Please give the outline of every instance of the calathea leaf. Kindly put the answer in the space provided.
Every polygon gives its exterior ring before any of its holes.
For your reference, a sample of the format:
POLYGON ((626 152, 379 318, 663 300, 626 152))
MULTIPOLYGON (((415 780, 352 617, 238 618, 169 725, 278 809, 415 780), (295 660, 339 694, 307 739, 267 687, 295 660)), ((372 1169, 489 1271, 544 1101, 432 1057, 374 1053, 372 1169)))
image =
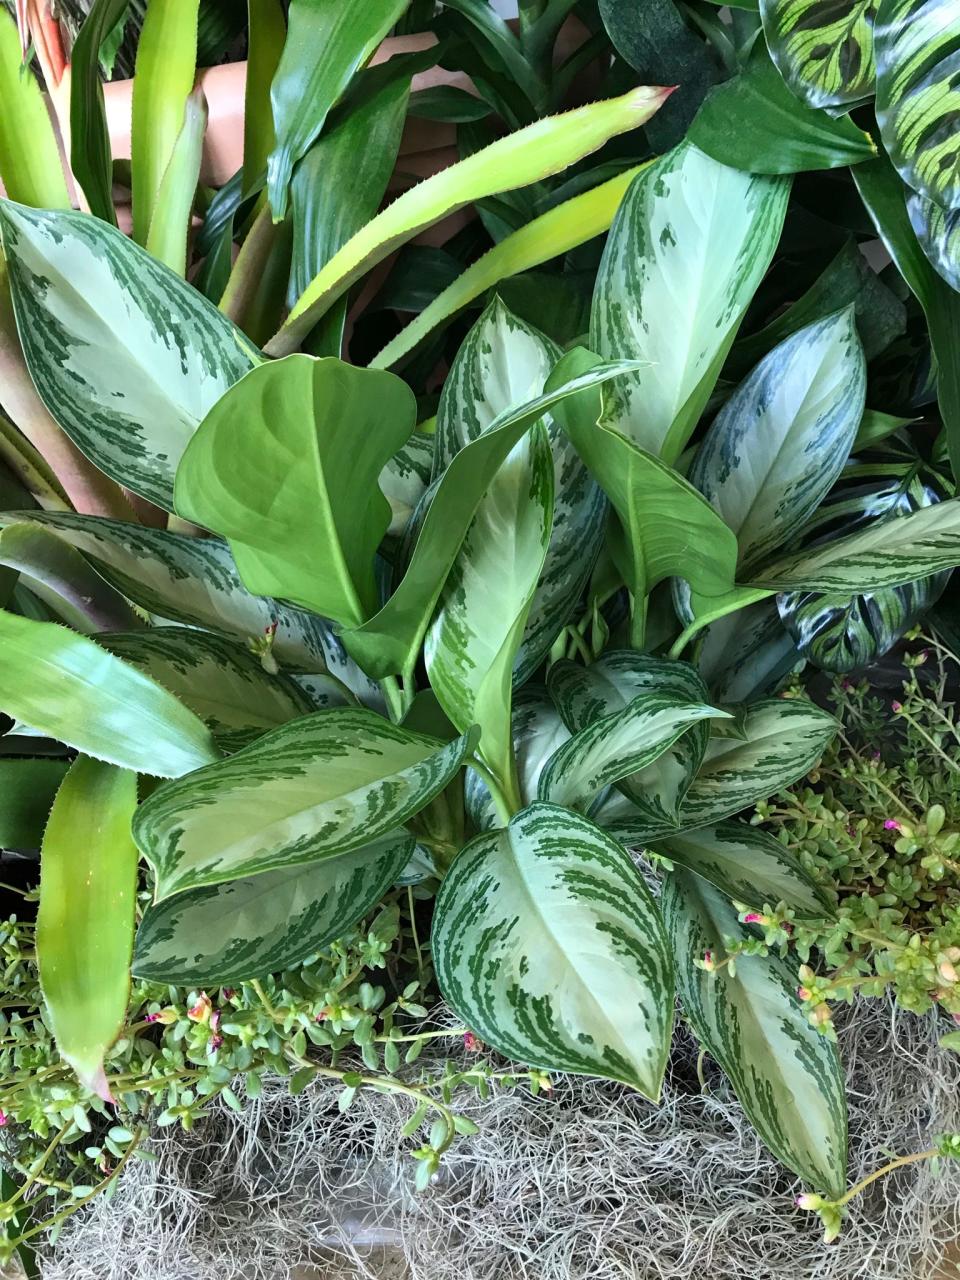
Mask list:
POLYGON ((74 442, 108 477, 170 511, 176 465, 201 419, 228 388, 254 366, 259 355, 243 334, 199 293, 112 226, 85 213, 33 210, 0 200, 0 232, 20 338, 30 374, 47 409, 74 442))
POLYGON ((512 676, 525 625, 548 548, 553 517, 554 462, 545 429, 539 425, 517 444, 497 473, 479 505, 443 589, 436 614, 425 641, 425 662, 431 686, 453 724, 462 732, 475 723, 481 728, 479 751, 497 777, 513 791, 510 717, 512 676))
POLYGON ((146 910, 137 931, 132 967, 133 974, 143 980, 189 986, 211 986, 248 980, 298 966, 371 910, 403 870, 414 849, 414 839, 400 829, 345 854, 180 893, 146 910))
POLYGON ((376 483, 383 468, 408 439, 416 423, 416 402, 406 383, 388 372, 357 369, 336 359, 295 355, 258 367, 219 400, 207 416, 186 451, 177 472, 175 498, 178 512, 228 539, 241 576, 252 593, 280 596, 348 626, 357 626, 376 611, 378 600, 373 559, 391 520, 389 504, 376 483))
POLYGON ((708 952, 715 961, 723 958, 723 939, 750 936, 725 897, 702 878, 678 870, 666 879, 660 901, 675 960, 678 987, 684 1011, 701 1043, 723 1068, 752 1124, 771 1151, 809 1185, 835 1197, 843 1193, 846 1178, 847 1128, 844 1082, 836 1047, 810 1024, 796 995, 796 977, 788 964, 776 956, 737 956, 734 976, 727 965, 712 974, 696 966, 708 952))
POLYGON ((818 108, 855 103, 873 92, 876 70, 873 52, 873 28, 878 0, 857 0, 837 6, 829 0, 761 0, 760 7, 767 44, 774 61, 792 91, 811 108, 818 108))
POLYGON ((460 852, 440 886, 433 923, 432 950, 441 992, 460 1017, 487 1042, 513 1059, 552 1071, 560 1070, 620 1080, 652 1098, 658 1097, 668 1050, 673 1016, 673 975, 657 908, 626 851, 583 817, 551 804, 535 804, 515 815, 508 827, 479 835, 460 852))
POLYGON ((960 148, 955 123, 959 95, 955 83, 955 66, 960 43, 960 24, 955 0, 880 0, 877 11, 875 38, 877 69, 876 113, 887 154, 908 186, 948 210, 960 206, 960 148))
POLYGON ((780 234, 789 190, 788 181, 752 176, 718 163, 688 143, 682 144, 636 175, 613 223, 598 274, 591 323, 591 347, 607 358, 640 358, 650 366, 617 381, 606 399, 602 421, 671 464, 678 458, 709 397, 744 312, 770 262, 780 234))
POLYGON ((915 192, 909 192, 907 199, 907 208, 913 230, 930 263, 953 290, 960 291, 960 210, 945 208, 915 192))
POLYGON ((743 580, 802 528, 834 483, 849 455, 863 412, 866 386, 866 368, 852 308, 847 308, 794 333, 770 352, 725 404, 708 431, 691 468, 690 479, 738 537, 739 575, 743 580))
POLYGON ((708 881, 733 901, 761 911, 785 903, 800 920, 821 921, 835 916, 835 909, 827 892, 814 881, 791 852, 765 831, 742 822, 721 822, 680 834, 658 838, 648 849, 708 881))
POLYGON ((0 644, 4 653, 0 671, 0 709, 35 730, 97 759, 158 777, 176 777, 217 759, 219 755, 209 732, 200 719, 167 690, 87 638, 58 625, 0 612, 0 644))
POLYGON ((198 770, 181 785, 159 787, 138 810, 134 828, 135 839, 156 872, 157 901, 182 891, 337 856, 352 851, 392 831, 429 802, 455 776, 477 735, 466 735, 446 745, 393 724, 365 708, 327 710, 286 723, 211 769, 198 770))

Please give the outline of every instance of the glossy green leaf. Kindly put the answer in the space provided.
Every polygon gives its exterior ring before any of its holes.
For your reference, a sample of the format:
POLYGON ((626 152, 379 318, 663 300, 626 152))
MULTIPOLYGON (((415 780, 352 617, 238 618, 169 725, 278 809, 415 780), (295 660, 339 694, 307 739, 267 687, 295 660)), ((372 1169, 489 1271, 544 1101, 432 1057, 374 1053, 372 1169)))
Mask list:
POLYGON ((659 1094, 668 1051, 673 1018, 673 977, 663 928, 655 903, 625 850, 582 816, 552 805, 534 804, 514 817, 507 828, 479 835, 461 851, 441 884, 434 915, 432 953, 442 994, 459 1016, 489 1044, 512 1059, 538 1067, 620 1080, 654 1100, 659 1094))
POLYGON ((39 849, 54 797, 68 767, 68 762, 62 758, 0 758, 0 849, 27 850, 39 849))
POLYGON ((112 155, 100 71, 100 49, 127 9, 129 0, 94 0, 75 39, 71 55, 70 86, 70 166, 86 197, 91 213, 106 221, 117 224, 112 195, 112 155))
POLYGON ((108 1101, 113 1101, 103 1067, 104 1055, 122 1031, 130 992, 129 964, 134 938, 138 855, 129 830, 137 799, 136 774, 80 756, 71 767, 58 792, 43 839, 36 945, 41 986, 48 1019, 61 1055, 76 1072, 82 1083, 108 1101))
POLYGON ((422 230, 467 204, 538 181, 571 166, 600 147, 610 138, 638 127, 655 112, 665 97, 663 90, 640 87, 619 98, 580 107, 561 116, 543 118, 446 168, 402 194, 347 242, 319 273, 298 300, 282 329, 265 347, 270 355, 279 356, 292 352, 319 317, 361 276, 422 230))
POLYGON ((408 0, 355 0, 347 6, 336 0, 292 0, 288 15, 288 34, 271 89, 276 142, 267 165, 267 189, 275 220, 280 221, 286 213, 289 181, 295 164, 317 138, 332 107, 336 104, 356 71, 367 61, 407 6, 408 0))
POLYGON ((0 630, 4 659, 0 672, 0 710, 49 736, 100 760, 159 777, 176 777, 218 758, 218 753, 204 724, 170 693, 90 640, 55 624, 38 622, 4 612, 0 614, 0 630))
POLYGON ((688 139, 718 161, 753 173, 784 174, 857 165, 876 156, 874 141, 845 115, 834 117, 823 111, 809 108, 787 88, 762 43, 758 42, 745 68, 737 76, 712 89, 688 132, 688 139))
POLYGON ((70 204, 55 134, 40 87, 29 66, 22 62, 20 44, 16 23, 9 12, 0 9, 0 100, 4 104, 0 116, 0 181, 9 197, 26 205, 43 208, 69 208, 70 204))
POLYGON ((769 353, 723 407, 709 429, 690 469, 689 478, 737 536, 739 576, 748 581, 755 569, 800 531, 834 484, 849 456, 863 413, 866 388, 866 366, 851 307, 797 331, 769 353))
POLYGON ((485 61, 492 57, 492 64, 519 87, 530 103, 538 105, 544 90, 539 77, 524 54, 520 41, 495 8, 490 5, 487 0, 444 0, 445 7, 458 12, 464 16, 482 38, 487 49, 485 61))
POLYGON ((960 210, 944 208, 916 192, 909 192, 907 198, 907 208, 913 230, 923 250, 932 266, 954 291, 960 291, 960 210))
POLYGON ((855 103, 873 94, 876 71, 873 48, 873 30, 878 0, 855 0, 837 5, 833 0, 761 0, 760 7, 767 44, 774 61, 790 88, 808 107, 818 108, 855 103))
POLYGON ((241 332, 189 285, 114 228, 84 213, 33 211, 5 201, 0 202, 0 227, 18 328, 28 369, 45 406, 75 444, 108 476, 160 506, 172 510, 173 476, 178 460, 201 419, 226 390, 254 365, 258 354, 241 332))
POLYGON ((181 893, 147 909, 138 928, 132 964, 133 974, 142 980, 196 987, 236 983, 298 967, 372 909, 401 873, 414 849, 414 839, 402 830, 388 833, 372 844, 311 864, 292 866, 181 893))
POLYGON ((188 239, 201 164, 204 136, 207 124, 207 105, 203 90, 199 87, 186 98, 183 124, 175 142, 157 192, 155 207, 146 241, 147 251, 182 277, 186 274, 188 239))
POLYGON ((614 220, 597 277, 591 324, 591 346, 606 358, 632 358, 649 362, 649 367, 619 380, 606 396, 602 422, 671 464, 679 456, 707 401, 744 312, 770 262, 780 234, 789 188, 785 181, 749 176, 720 164, 685 142, 636 176, 614 220))
POLYGON ((188 446, 177 472, 175 498, 178 513, 228 538, 240 575, 252 593, 280 596, 348 626, 357 626, 376 611, 379 598, 374 575, 374 556, 391 520, 389 504, 376 484, 381 471, 414 430, 416 402, 407 385, 389 372, 356 369, 336 359, 296 355, 260 366, 217 401, 188 446))
POLYGON ((803 660, 781 622, 775 600, 767 599, 730 613, 706 629, 697 656, 697 665, 712 697, 720 703, 748 702, 776 692, 787 676, 803 664, 803 660))
POLYGON ((917 418, 905 418, 866 408, 864 412, 853 446, 853 453, 871 448, 902 429, 909 426, 918 420, 917 418))
POLYGON ((338 856, 368 844, 413 816, 447 785, 474 744, 472 734, 448 744, 405 730, 362 708, 329 709, 285 724, 224 761, 196 772, 176 785, 160 786, 139 809, 134 826, 135 839, 156 872, 156 896, 159 901, 181 891, 338 856))
POLYGON ((827 891, 816 883, 793 854, 767 832, 743 822, 721 822, 684 833, 660 838, 649 846, 650 851, 665 857, 672 862, 706 880, 735 902, 759 911, 774 910, 783 902, 800 921, 821 922, 834 916, 835 909, 827 891))
POLYGON ((699 877, 680 870, 667 878, 660 901, 676 964, 678 988, 684 1011, 702 1045, 722 1066, 752 1124, 773 1153, 808 1184, 836 1198, 845 1190, 847 1145, 846 1101, 844 1081, 836 1046, 812 1027, 796 994, 796 976, 791 966, 776 956, 737 956, 734 977, 727 966, 712 974, 694 966, 707 953, 723 958, 723 939, 751 936, 723 895, 699 877))
POLYGON ((131 166, 134 239, 141 245, 147 245, 163 181, 184 126, 186 104, 193 88, 197 58, 197 28, 199 0, 149 0, 138 41, 132 97, 131 166))
POLYGON ((266 173, 268 158, 275 145, 275 134, 270 93, 270 88, 279 64, 286 37, 286 18, 281 0, 247 0, 248 34, 247 72, 245 85, 242 187, 245 194, 251 194, 266 173))
POLYGON ((876 111, 885 149, 907 186, 947 209, 960 207, 960 148, 956 127, 956 115, 960 101, 955 69, 960 43, 960 7, 955 0, 878 0, 875 35, 877 70, 876 111))

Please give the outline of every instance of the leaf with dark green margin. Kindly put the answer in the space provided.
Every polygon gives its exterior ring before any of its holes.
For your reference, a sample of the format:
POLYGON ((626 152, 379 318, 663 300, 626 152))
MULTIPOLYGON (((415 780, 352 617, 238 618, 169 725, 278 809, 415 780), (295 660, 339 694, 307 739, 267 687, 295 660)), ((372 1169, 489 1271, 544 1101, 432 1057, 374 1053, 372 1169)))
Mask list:
POLYGON ((182 891, 337 856, 370 843, 412 817, 449 783, 476 742, 473 733, 447 744, 406 730, 363 708, 334 708, 286 723, 217 765, 198 770, 175 785, 159 786, 138 810, 134 826, 135 839, 156 872, 156 896, 158 901, 182 891))
POLYGON ((774 61, 792 91, 811 109, 857 103, 873 93, 876 73, 873 44, 877 0, 854 0, 838 4, 833 0, 761 0, 760 7, 767 44, 774 61))
POLYGON ((107 476, 167 510, 171 510, 175 467, 200 421, 227 389, 255 365, 259 355, 242 333, 187 283, 113 227, 84 213, 35 211, 0 200, 0 228, 18 329, 28 369, 44 404, 69 437, 107 476))
POLYGON ((0 641, 4 658, 0 668, 0 710, 43 734, 98 759, 157 777, 177 777, 220 757, 208 731, 196 715, 158 684, 86 638, 55 624, 32 620, 0 611, 0 641))
POLYGON ((740 75, 712 89, 688 132, 688 139, 716 160, 754 173, 784 174, 857 165, 876 157, 876 149, 869 135, 857 128, 847 116, 833 117, 822 110, 813 110, 802 103, 787 87, 760 41, 740 75))
POLYGON ((711 974, 695 965, 708 952, 720 959, 724 953, 723 939, 752 937, 724 896, 701 878, 679 870, 666 879, 660 901, 673 952, 682 1007, 702 1045, 722 1066, 752 1124, 770 1150, 807 1184, 837 1198, 845 1189, 847 1153, 846 1089, 836 1046, 811 1025, 796 994, 796 977, 791 965, 776 956, 737 955, 734 977, 727 966, 711 974))
POLYGON ((915 192, 909 192, 907 196, 907 208, 911 224, 922 249, 933 267, 954 291, 960 290, 960 209, 945 209, 915 192))
POLYGON ((673 978, 664 930, 655 903, 626 851, 585 818, 555 805, 534 804, 513 817, 508 827, 478 836, 460 852, 441 884, 433 920, 432 951, 440 990, 457 1015, 488 1044, 514 1060, 551 1071, 564 1071, 622 1081, 653 1100, 659 1096, 673 1023, 673 978))
POLYGON ((54 797, 68 767, 67 760, 53 758, 2 758, 0 762, 0 849, 27 850, 39 849, 54 797))
POLYGON ((401 829, 343 855, 326 858, 314 864, 299 865, 183 892, 147 909, 138 928, 132 964, 133 974, 141 980, 190 987, 215 986, 246 981, 297 967, 368 913, 397 879, 414 851, 414 839, 401 829))

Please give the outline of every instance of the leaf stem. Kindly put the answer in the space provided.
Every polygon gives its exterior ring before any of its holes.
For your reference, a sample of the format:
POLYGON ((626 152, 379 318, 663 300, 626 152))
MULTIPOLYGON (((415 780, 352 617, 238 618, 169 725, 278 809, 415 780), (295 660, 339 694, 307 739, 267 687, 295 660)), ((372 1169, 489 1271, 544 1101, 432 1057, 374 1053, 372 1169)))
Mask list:
POLYGON ((475 756, 471 756, 468 761, 469 766, 478 774, 488 788, 499 818, 504 826, 508 826, 512 817, 521 807, 519 802, 511 803, 515 798, 508 796, 507 792, 490 769, 475 756))
POLYGON ((942 1153, 936 1148, 932 1148, 921 1152, 899 1157, 891 1161, 863 1179, 847 1191, 843 1196, 836 1200, 825 1202, 832 1207, 840 1208, 860 1194, 872 1183, 901 1167, 936 1157, 942 1153))

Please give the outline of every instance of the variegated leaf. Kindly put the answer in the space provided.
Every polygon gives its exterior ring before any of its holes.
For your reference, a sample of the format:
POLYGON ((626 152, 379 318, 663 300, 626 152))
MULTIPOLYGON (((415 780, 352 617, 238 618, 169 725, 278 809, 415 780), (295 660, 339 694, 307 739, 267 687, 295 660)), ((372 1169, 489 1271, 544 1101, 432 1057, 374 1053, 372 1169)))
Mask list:
MULTIPOLYGON (((465 446, 484 433, 501 414, 539 396, 562 353, 559 345, 516 316, 496 296, 469 332, 451 366, 438 406, 433 477, 440 478, 454 456, 465 446)), ((584 586, 600 548, 606 503, 569 438, 547 412, 542 420, 547 430, 554 463, 554 505, 549 547, 525 626, 523 641, 517 660, 516 678, 521 684, 540 664, 584 586)))
POLYGON ((167 510, 172 510, 173 480, 178 461, 200 421, 221 395, 258 362, 259 354, 239 329, 192 287, 114 227, 86 213, 34 210, 0 201, 0 231, 20 337, 30 374, 47 409, 81 450, 111 478, 167 510))
POLYGON ((803 659, 781 622, 775 601, 768 599, 728 614, 707 628, 697 658, 699 671, 713 698, 722 703, 748 702, 775 692, 788 675, 804 664, 803 659))
POLYGON ((650 368, 620 378, 605 394, 604 422, 671 464, 677 460, 707 401, 748 304, 768 266, 780 236, 789 190, 789 180, 751 175, 720 164, 685 142, 636 175, 611 228, 597 279, 591 323, 591 347, 605 357, 649 360, 650 368))
MULTIPOLYGON (((627 650, 610 650, 587 668, 571 662, 556 663, 549 673, 548 688, 569 730, 579 733, 595 721, 624 709, 633 699, 644 693, 670 694, 680 702, 707 704, 710 696, 698 674, 689 665, 627 650)), ((707 721, 693 722, 655 761, 617 781, 616 786, 645 815, 651 826, 678 825, 681 803, 703 759, 709 735, 707 721)))
POLYGON ((909 192, 907 196, 907 209, 914 232, 929 261, 944 280, 956 291, 960 291, 960 208, 946 209, 916 192, 909 192))
POLYGON ((249 650, 222 636, 197 629, 179 628, 154 628, 131 634, 101 634, 96 642, 165 687, 204 721, 223 748, 248 740, 314 709, 313 699, 288 676, 267 673, 262 664, 249 650))
POLYGON ((137 931, 131 971, 141 980, 193 987, 222 985, 252 979, 298 966, 346 930, 373 908, 402 871, 414 850, 414 839, 402 830, 388 833, 373 843, 312 864, 294 866, 183 892, 147 909, 137 931))
POLYGON ((431 687, 453 724, 462 732, 475 723, 481 727, 479 750, 498 778, 505 782, 511 777, 510 719, 512 674, 524 627, 549 542, 553 507, 553 460, 544 428, 538 424, 511 452, 482 499, 442 591, 436 616, 425 639, 424 656, 431 687))
POLYGON ((836 1047, 810 1024, 796 994, 796 977, 790 966, 777 956, 737 956, 734 976, 727 965, 712 974, 695 966, 707 952, 722 959, 724 939, 751 936, 723 894, 699 877, 677 870, 665 882, 660 904, 671 941, 683 1009, 702 1045, 722 1066, 752 1124, 770 1150, 808 1185, 836 1198, 846 1187, 847 1125, 844 1080, 836 1047))
POLYGON ((960 103, 960 89, 957 85, 956 65, 960 46, 960 0, 879 0, 875 31, 877 74, 876 112, 886 152, 908 186, 944 208, 960 208, 960 136, 956 124, 960 103))
POLYGON ((726 403, 710 427, 691 467, 690 479, 739 538, 739 579, 745 581, 770 555, 797 533, 832 487, 849 454, 863 413, 866 387, 866 366, 851 307, 806 326, 772 349, 726 403))
POLYGON ((550 804, 535 804, 515 815, 507 827, 478 836, 460 852, 440 886, 433 923, 432 952, 441 992, 460 1017, 496 1049, 513 1059, 552 1071, 567 1071, 623 1081, 652 1099, 658 1097, 667 1057, 673 1018, 673 978, 663 927, 654 901, 626 852, 584 817, 550 804))
POLYGON ((434 447, 434 442, 432 437, 417 431, 409 437, 406 443, 391 459, 382 470, 379 479, 379 487, 390 504, 391 512, 391 522, 387 533, 394 537, 399 537, 403 534, 414 511, 430 484, 434 447))
POLYGON ((760 10, 767 44, 773 59, 788 85, 799 98, 812 108, 839 106, 863 100, 873 92, 876 73, 873 45, 873 32, 877 0, 787 0, 760 0, 760 10))
POLYGON ((135 840, 155 870, 157 901, 189 889, 338 856, 369 843, 397 827, 424 807, 455 775, 474 742, 472 733, 446 744, 394 725, 365 708, 326 710, 282 725, 215 767, 195 771, 179 785, 158 787, 138 810, 134 828, 135 840))
POLYGON ((835 909, 827 892, 814 881, 791 852, 765 831, 744 822, 727 821, 658 839, 649 846, 650 851, 666 857, 679 866, 707 880, 733 901, 761 911, 785 903, 800 920, 821 922, 834 916, 835 909))

